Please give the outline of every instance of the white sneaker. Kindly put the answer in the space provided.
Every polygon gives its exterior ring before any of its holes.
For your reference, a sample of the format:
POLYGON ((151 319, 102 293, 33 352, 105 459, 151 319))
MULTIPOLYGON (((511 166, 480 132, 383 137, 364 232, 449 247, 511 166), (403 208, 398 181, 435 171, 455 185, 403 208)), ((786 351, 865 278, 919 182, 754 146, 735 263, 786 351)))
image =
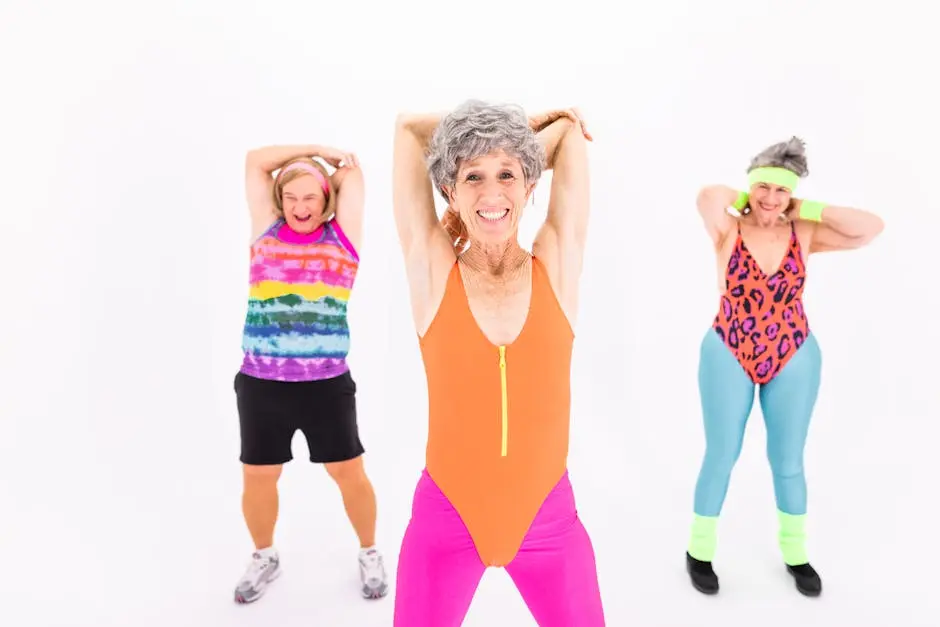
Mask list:
POLYGON ((266 549, 262 551, 257 551, 253 553, 251 562, 235 590, 234 597, 236 603, 245 604, 253 602, 262 596, 268 585, 280 576, 281 570, 279 557, 276 551, 266 549))
POLYGON ((359 567, 362 586, 361 591, 363 596, 367 599, 378 599, 384 597, 388 591, 387 578, 382 555, 373 547, 366 549, 361 549, 359 556, 359 567))

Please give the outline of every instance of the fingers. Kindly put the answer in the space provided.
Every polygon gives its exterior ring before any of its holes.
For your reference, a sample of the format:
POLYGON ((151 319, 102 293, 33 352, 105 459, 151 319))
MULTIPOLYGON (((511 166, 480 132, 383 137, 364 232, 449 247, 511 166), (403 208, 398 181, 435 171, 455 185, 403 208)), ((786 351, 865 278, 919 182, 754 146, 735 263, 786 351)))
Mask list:
POLYGON ((593 141, 593 136, 587 129, 586 123, 579 109, 575 107, 572 107, 567 110, 567 114, 575 123, 579 124, 583 135, 589 141, 593 141))
POLYGON ((359 161, 357 156, 353 153, 343 153, 340 157, 331 161, 331 165, 338 168, 344 167, 351 168, 359 168, 359 161))

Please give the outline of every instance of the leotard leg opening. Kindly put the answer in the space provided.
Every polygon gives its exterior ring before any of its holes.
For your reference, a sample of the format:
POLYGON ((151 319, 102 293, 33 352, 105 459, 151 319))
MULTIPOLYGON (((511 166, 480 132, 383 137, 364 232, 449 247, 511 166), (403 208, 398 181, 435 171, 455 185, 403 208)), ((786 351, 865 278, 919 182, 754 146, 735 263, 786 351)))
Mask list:
POLYGON ((517 554, 506 568, 538 625, 542 627, 605 627, 605 621, 599 588, 594 551, 589 535, 578 516, 572 487, 567 472, 546 499, 529 529, 517 554))
POLYGON ((708 562, 713 560, 717 543, 717 521, 726 497, 732 472, 741 452, 747 421, 752 408, 755 394, 755 384, 717 334, 710 328, 701 343, 698 379, 706 442, 706 448, 695 489, 693 526, 688 552, 695 559, 708 562))
POLYGON ((393 626, 398 627, 461 627, 485 569, 469 532, 456 510, 425 470, 418 483, 413 500, 412 516, 403 538, 398 564, 393 626))
POLYGON ((760 401, 767 431, 767 455, 772 471, 779 522, 779 545, 786 565, 799 565, 809 562, 806 547, 805 521, 807 509, 807 488, 803 462, 805 445, 820 385, 821 373, 821 351, 814 335, 810 334, 799 350, 777 376, 760 388, 760 401))

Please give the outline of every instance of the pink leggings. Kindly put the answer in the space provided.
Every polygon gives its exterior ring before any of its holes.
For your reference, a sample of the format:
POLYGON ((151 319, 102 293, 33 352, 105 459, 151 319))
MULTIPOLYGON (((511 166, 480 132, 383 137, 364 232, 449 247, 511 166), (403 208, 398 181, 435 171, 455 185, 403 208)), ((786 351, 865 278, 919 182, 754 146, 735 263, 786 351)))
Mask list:
MULTIPOLYGON (((398 563, 394 618, 394 627, 460 627, 486 568, 465 525, 458 513, 425 470, 418 483, 413 500, 412 517, 404 536, 398 563)), ((599 589, 593 548, 587 533, 577 515, 572 488, 566 473, 545 500, 530 527, 517 554, 506 568, 536 621, 540 627, 604 627, 605 623, 599 589)))

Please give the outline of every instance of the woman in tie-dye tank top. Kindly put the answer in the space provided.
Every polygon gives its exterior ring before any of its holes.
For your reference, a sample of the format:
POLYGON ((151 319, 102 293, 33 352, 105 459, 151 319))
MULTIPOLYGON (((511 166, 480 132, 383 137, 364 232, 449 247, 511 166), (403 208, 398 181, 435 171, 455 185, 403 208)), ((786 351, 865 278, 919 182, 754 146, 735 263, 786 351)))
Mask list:
POLYGON ((797 137, 768 147, 750 161, 747 192, 723 186, 709 186, 699 192, 698 209, 715 250, 719 276, 719 307, 701 342, 698 380, 704 421, 706 447, 695 488, 693 523, 685 561, 692 585, 705 595, 718 593, 719 582, 712 565, 717 543, 717 524, 729 486, 732 470, 740 454, 747 422, 757 393, 766 427, 767 453, 772 473, 778 521, 778 542, 782 559, 800 594, 817 597, 822 591, 821 577, 810 563, 805 544, 807 492, 803 466, 803 452, 820 384, 821 352, 815 333, 811 332, 803 301, 807 260, 812 253, 856 249, 869 244, 882 230, 882 220, 870 212, 793 197, 798 181, 808 174, 804 145, 797 137))
POLYGON ((358 269, 364 199, 364 180, 355 156, 330 148, 311 145, 266 147, 249 152, 246 161, 246 190, 251 222, 250 264, 247 314, 243 334, 243 362, 234 382, 239 416, 243 473, 242 511, 255 547, 249 568, 236 587, 235 600, 241 604, 257 600, 282 570, 273 538, 278 512, 278 482, 283 464, 292 459, 291 444, 297 429, 305 436, 311 462, 323 464, 340 489, 347 515, 360 540, 359 565, 362 593, 367 598, 382 598, 387 590, 383 560, 375 546, 376 500, 362 461, 363 448, 358 433, 354 382, 346 360, 350 339, 347 318, 347 304, 358 269), (317 157, 336 169, 331 176, 317 157))

